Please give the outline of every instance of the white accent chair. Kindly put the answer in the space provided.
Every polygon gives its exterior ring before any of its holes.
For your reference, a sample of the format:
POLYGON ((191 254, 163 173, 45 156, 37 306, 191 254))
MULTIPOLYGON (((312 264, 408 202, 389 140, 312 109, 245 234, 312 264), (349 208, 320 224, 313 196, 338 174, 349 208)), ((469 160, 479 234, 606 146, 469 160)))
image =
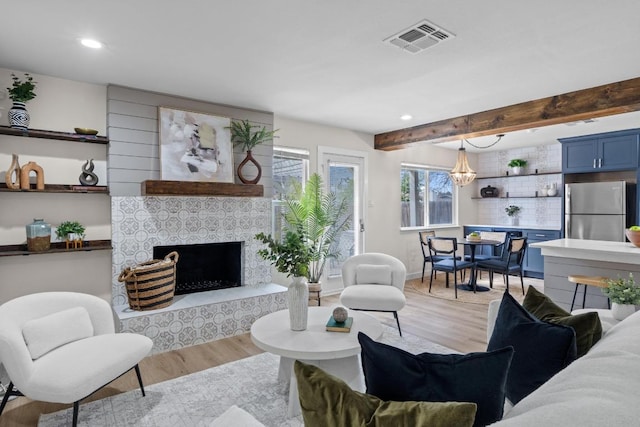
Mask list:
POLYGON ((406 299, 403 292, 406 276, 406 267, 401 261, 390 255, 379 253, 365 253, 358 255, 352 256, 343 263, 342 270, 342 276, 344 288, 340 297, 340 303, 350 309, 368 311, 393 312, 398 328, 400 336, 402 335, 397 312, 406 305, 406 299))
POLYGON ((151 350, 153 343, 148 337, 129 333, 115 333, 113 312, 109 303, 96 296, 71 292, 46 292, 33 294, 17 298, 0 305, 0 360, 3 364, 11 381, 0 406, 0 417, 10 396, 26 396, 34 400, 67 404, 73 403, 73 426, 77 425, 79 401, 83 399, 125 373, 134 369, 143 395, 145 394, 138 364, 151 350))

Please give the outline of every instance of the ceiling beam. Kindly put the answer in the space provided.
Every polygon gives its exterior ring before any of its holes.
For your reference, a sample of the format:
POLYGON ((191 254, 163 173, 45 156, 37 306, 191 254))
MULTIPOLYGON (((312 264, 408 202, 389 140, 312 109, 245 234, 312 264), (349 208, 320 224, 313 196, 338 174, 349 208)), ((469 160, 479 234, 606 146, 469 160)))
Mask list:
POLYGON ((411 147, 421 142, 441 142, 501 134, 521 130, 631 112, 640 110, 640 77, 628 80, 604 85, 481 112, 375 135, 374 148, 387 151, 411 147))

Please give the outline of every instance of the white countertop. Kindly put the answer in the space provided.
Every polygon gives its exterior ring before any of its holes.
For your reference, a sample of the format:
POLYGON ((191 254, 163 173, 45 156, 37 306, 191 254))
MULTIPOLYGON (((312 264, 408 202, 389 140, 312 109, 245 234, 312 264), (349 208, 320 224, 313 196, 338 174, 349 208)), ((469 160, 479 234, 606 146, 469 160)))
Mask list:
POLYGON ((559 239, 531 244, 530 246, 534 248, 541 248, 542 256, 549 256, 587 260, 633 264, 640 264, 640 249, 629 242, 617 242, 594 240, 570 239, 559 239))
POLYGON ((512 229, 521 230, 525 229, 544 230, 560 231, 561 227, 560 225, 520 225, 516 226, 512 225, 504 225, 500 224, 496 225, 486 224, 464 224, 465 227, 485 227, 507 229, 512 229))

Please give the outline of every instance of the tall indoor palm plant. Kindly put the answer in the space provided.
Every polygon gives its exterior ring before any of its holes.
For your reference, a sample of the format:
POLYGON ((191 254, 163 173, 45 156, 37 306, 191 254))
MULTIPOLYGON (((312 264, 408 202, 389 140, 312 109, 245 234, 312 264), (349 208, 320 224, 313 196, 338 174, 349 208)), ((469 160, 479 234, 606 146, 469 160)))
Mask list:
POLYGON ((351 221, 351 216, 348 212, 349 205, 347 198, 333 192, 324 192, 322 178, 318 173, 311 175, 304 188, 298 183, 294 183, 292 195, 286 200, 287 209, 284 215, 288 227, 298 230, 304 237, 310 252, 310 263, 307 276, 310 283, 319 283, 327 260, 338 257, 340 253, 336 240, 340 233, 349 228, 351 221))
MULTIPOLYGON (((348 211, 349 207, 348 198, 333 192, 324 192, 322 178, 317 174, 312 174, 304 187, 299 183, 294 183, 292 189, 285 201, 285 211, 284 216, 286 224, 287 236, 297 235, 308 252, 309 260, 305 275, 310 283, 318 283, 323 273, 326 261, 340 255, 336 240, 340 233, 349 228, 351 221, 351 216, 348 211)), ((266 236, 261 233, 257 238, 268 245, 267 249, 262 250, 258 253, 265 259, 269 260, 276 264, 278 257, 274 257, 275 249, 282 249, 271 235, 266 236)), ((291 257, 291 254, 279 252, 280 257, 291 257)), ((294 245, 289 245, 291 250, 300 250, 294 245)))

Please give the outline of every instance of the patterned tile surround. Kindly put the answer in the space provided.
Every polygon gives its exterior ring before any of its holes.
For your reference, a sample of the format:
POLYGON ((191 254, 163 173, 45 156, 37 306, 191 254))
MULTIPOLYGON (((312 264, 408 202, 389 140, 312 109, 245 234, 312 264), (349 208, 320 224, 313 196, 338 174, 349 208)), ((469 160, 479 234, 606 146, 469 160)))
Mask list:
POLYGON ((561 219, 562 197, 542 197, 542 191, 546 185, 550 186, 555 184, 558 189, 558 195, 562 194, 562 177, 561 173, 546 175, 535 175, 536 168, 539 173, 548 172, 559 172, 561 168, 561 161, 562 155, 560 142, 548 145, 537 146, 486 153, 479 153, 478 158, 478 164, 473 166, 476 170, 478 177, 489 176, 503 176, 508 169, 507 165, 511 159, 519 158, 529 161, 524 173, 533 175, 506 178, 484 179, 477 179, 475 183, 478 198, 480 194, 480 189, 489 185, 499 188, 501 197, 505 196, 507 192, 512 196, 535 196, 537 190, 539 198, 486 199, 476 200, 478 224, 498 225, 511 223, 503 208, 509 205, 516 205, 522 208, 519 218, 519 226, 533 226, 560 229, 561 219))
POLYGON ((265 198, 224 197, 111 197, 113 259, 112 266, 112 302, 121 322, 122 331, 140 333, 154 339, 154 353, 185 347, 247 332, 254 320, 268 313, 286 308, 286 288, 271 283, 271 266, 257 255, 260 244, 253 238, 257 232, 270 230, 271 201, 265 198), (213 243, 228 241, 244 241, 242 261, 244 269, 244 282, 241 288, 178 296, 172 306, 158 310, 138 312, 129 309, 124 285, 116 280, 123 268, 152 259, 153 247, 159 245, 213 243))

